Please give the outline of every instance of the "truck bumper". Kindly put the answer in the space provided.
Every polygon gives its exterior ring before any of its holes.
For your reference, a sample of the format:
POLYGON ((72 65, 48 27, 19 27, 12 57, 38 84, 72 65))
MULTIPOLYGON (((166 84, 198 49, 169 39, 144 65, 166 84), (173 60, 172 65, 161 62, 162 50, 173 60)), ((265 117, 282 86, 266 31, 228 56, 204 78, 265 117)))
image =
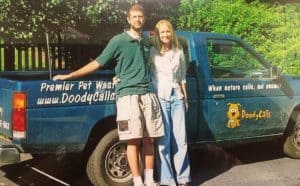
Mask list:
POLYGON ((0 138, 0 162, 3 163, 16 163, 20 162, 20 153, 16 146, 10 141, 2 138, 0 138))

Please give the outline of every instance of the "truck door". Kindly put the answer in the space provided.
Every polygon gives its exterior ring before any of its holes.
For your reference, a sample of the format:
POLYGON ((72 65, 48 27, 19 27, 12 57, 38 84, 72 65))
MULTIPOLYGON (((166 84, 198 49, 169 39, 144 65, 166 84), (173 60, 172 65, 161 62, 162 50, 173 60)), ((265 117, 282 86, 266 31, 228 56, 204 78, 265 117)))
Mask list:
POLYGON ((238 40, 222 39, 212 39, 206 40, 206 44, 208 57, 208 77, 205 89, 206 98, 204 102, 203 108, 206 108, 207 122, 208 127, 215 140, 226 140, 256 137, 281 133, 283 122, 288 117, 283 110, 285 103, 286 94, 282 89, 282 84, 274 79, 271 66, 264 61, 255 51, 241 41, 238 40))

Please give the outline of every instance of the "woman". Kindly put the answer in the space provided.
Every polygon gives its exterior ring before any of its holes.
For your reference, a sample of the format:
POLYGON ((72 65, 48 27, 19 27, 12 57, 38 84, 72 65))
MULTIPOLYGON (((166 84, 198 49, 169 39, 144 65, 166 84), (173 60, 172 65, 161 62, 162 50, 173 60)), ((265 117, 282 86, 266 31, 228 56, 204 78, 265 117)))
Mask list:
POLYGON ((191 181, 190 174, 190 168, 187 150, 187 145, 185 123, 185 112, 188 106, 187 102, 186 83, 186 70, 183 51, 174 32, 172 25, 168 20, 160 20, 155 27, 154 47, 150 50, 150 69, 152 85, 153 90, 158 96, 161 105, 163 118, 165 129, 165 135, 158 140, 158 151, 159 155, 158 170, 161 185, 176 185, 177 182, 180 185, 186 185, 191 181))

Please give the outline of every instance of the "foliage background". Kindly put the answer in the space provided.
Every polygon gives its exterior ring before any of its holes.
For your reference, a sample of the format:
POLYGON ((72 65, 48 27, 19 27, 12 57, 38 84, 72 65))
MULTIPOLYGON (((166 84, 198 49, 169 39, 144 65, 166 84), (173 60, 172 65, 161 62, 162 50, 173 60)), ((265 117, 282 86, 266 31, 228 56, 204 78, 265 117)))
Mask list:
MULTIPOLYGON (((204 31, 226 33, 235 35, 242 38, 248 42, 264 56, 270 63, 281 66, 285 72, 300 75, 300 4, 299 0, 187 0, 140 0, 139 2, 145 7, 147 18, 145 29, 150 31, 157 21, 162 18, 168 18, 177 29, 196 31, 204 31)), ((1 43, 30 43, 32 44, 45 42, 45 32, 49 33, 52 42, 91 43, 100 43, 107 40, 127 27, 126 16, 126 10, 135 0, 20 0, 0 0, 0 38, 1 43)))
POLYGON ((181 0, 180 4, 179 13, 180 17, 177 23, 178 28, 187 30, 202 31, 216 32, 232 34, 241 37, 253 46, 272 64, 281 66, 285 72, 293 74, 300 74, 300 2, 292 1, 268 1, 223 0, 181 0))

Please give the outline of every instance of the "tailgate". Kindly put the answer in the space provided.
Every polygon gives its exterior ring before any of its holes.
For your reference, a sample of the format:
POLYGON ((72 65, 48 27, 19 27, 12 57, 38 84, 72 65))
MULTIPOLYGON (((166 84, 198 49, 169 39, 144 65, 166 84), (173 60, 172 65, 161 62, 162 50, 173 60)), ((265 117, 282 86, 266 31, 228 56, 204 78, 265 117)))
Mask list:
POLYGON ((11 88, 14 83, 14 82, 4 79, 0 79, 0 134, 5 136, 8 137, 12 137, 12 130, 11 119, 12 101, 12 94, 13 92, 11 88))

